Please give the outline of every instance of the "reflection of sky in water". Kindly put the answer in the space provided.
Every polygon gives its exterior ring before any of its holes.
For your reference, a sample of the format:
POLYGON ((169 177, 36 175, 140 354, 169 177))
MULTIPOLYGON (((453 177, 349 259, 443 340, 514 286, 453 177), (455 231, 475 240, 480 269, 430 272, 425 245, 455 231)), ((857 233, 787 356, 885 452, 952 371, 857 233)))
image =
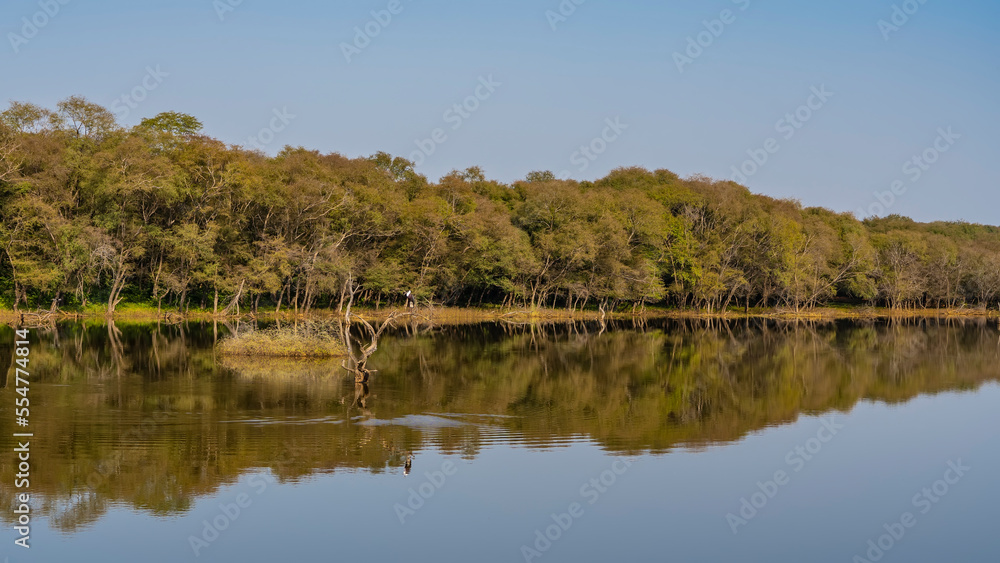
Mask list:
POLYGON ((460 427, 464 424, 459 421, 441 417, 429 415, 408 415, 408 416, 392 419, 384 420, 368 418, 359 418, 356 423, 363 426, 385 426, 390 425, 403 426, 416 429, 430 429, 448 427, 460 427))
MULTIPOLYGON (((286 484, 269 484, 260 494, 247 480, 264 481, 267 471, 242 475, 241 480, 197 501, 190 512, 161 518, 119 505, 82 533, 62 535, 46 529, 44 521, 35 521, 31 554, 13 553, 10 561, 120 561, 171 562, 195 560, 187 537, 202 533, 204 522, 223 514, 218 505, 232 503, 243 492, 252 502, 196 560, 236 562, 295 561, 522 561, 521 544, 534 545, 537 531, 552 524, 551 514, 565 513, 572 502, 580 502, 584 511, 538 561, 698 561, 848 562, 906 511, 915 512, 916 524, 882 561, 918 562, 929 561, 995 562, 1000 554, 995 532, 1000 485, 994 477, 1000 465, 1000 387, 992 383, 974 392, 945 393, 892 406, 864 401, 848 413, 832 415, 844 427, 796 472, 785 456, 817 435, 822 417, 804 416, 792 424, 758 431, 733 444, 678 449, 663 455, 630 457, 635 462, 601 495, 581 495, 581 487, 611 468, 615 459, 588 440, 568 440, 556 447, 530 448, 499 439, 489 442, 472 461, 436 450, 418 451, 409 477, 397 469, 377 475, 355 470, 338 470, 286 484), (735 536, 724 518, 778 470, 788 471, 790 479, 735 536), (944 475, 949 460, 961 460, 972 469, 925 515, 913 507, 912 497, 944 475), (447 460, 458 468, 401 526, 394 507, 429 480, 426 473, 440 471, 447 460)), ((437 415, 392 421, 417 424, 448 419, 437 415)))

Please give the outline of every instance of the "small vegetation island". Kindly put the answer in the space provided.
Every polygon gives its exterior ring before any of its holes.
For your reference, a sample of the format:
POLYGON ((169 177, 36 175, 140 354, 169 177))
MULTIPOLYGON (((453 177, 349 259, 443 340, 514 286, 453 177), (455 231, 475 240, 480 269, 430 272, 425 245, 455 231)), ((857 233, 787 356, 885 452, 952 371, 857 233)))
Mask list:
POLYGON ((296 325, 283 327, 279 326, 267 329, 237 332, 221 340, 218 347, 219 351, 224 355, 231 357, 310 358, 330 358, 346 356, 346 348, 343 344, 344 331, 335 326, 311 323, 300 326, 296 325))
POLYGON ((990 314, 1000 299, 1000 228, 957 222, 918 223, 900 216, 866 219, 756 194, 735 183, 696 176, 684 179, 667 170, 621 168, 596 181, 557 180, 551 172, 533 172, 511 185, 487 179, 479 167, 456 171, 434 182, 415 172, 412 162, 383 153, 360 159, 287 146, 274 157, 222 143, 201 133, 202 124, 192 116, 169 111, 124 128, 107 109, 75 96, 50 109, 14 101, 0 114, 0 308, 9 311, 43 311, 111 315, 143 310, 227 316, 263 311, 298 315, 355 308, 403 307, 407 290, 424 306, 632 313, 652 308, 663 311, 812 314, 822 307, 908 311, 960 309, 963 314, 990 314))

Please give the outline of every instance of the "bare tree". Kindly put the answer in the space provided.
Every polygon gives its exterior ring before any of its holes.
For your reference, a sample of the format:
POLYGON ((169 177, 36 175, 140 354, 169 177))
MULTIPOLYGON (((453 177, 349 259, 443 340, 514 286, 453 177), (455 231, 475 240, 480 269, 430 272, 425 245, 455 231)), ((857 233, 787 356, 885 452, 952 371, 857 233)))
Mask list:
POLYGON ((125 248, 119 249, 110 244, 103 244, 93 251, 93 258, 102 274, 107 272, 111 281, 111 289, 108 300, 107 311, 108 316, 113 315, 117 306, 122 300, 121 294, 125 287, 125 283, 131 271, 129 260, 131 253, 131 249, 125 248))
POLYGON ((346 322, 341 324, 341 332, 345 347, 354 366, 348 367, 346 358, 341 364, 344 369, 355 374, 356 382, 367 382, 371 374, 378 370, 371 370, 367 368, 367 362, 370 357, 378 349, 378 341, 382 334, 401 314, 393 311, 383 321, 377 330, 367 321, 355 314, 348 312, 346 316, 346 322), (360 347, 356 353, 350 335, 351 317, 357 320, 365 329, 370 338, 369 344, 360 347))

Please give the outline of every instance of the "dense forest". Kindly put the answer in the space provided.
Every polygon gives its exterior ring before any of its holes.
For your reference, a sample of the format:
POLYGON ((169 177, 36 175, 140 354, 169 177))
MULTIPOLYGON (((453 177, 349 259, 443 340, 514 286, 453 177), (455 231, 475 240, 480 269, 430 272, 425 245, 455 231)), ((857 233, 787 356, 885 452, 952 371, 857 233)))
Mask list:
POLYGON ((317 307, 399 304, 404 291, 412 290, 422 304, 624 309, 652 304, 717 312, 735 307, 783 307, 800 311, 839 300, 898 308, 922 307, 995 306, 1000 298, 1000 229, 952 221, 923 224, 898 216, 860 221, 851 215, 754 194, 738 184, 695 176, 684 180, 670 171, 623 167, 596 181, 557 180, 551 172, 535 172, 510 185, 487 179, 479 167, 453 172, 435 183, 415 172, 412 162, 383 153, 359 159, 286 146, 276 157, 226 144, 201 134, 202 124, 193 116, 172 112, 159 114, 130 129, 120 126, 110 111, 81 97, 70 97, 51 109, 14 101, 0 116, 0 288, 4 308, 104 308, 112 314, 122 301, 183 310, 198 307, 222 314, 264 307, 306 312, 317 307))

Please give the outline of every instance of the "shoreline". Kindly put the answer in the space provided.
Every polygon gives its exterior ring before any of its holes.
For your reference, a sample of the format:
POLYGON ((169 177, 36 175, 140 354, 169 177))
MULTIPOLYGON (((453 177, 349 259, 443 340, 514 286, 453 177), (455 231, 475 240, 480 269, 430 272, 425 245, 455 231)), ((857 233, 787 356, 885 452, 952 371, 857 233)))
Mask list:
MULTIPOLYGON (((710 313, 704 311, 649 308, 642 312, 616 312, 603 315, 604 320, 657 319, 692 319, 715 320, 767 319, 793 321, 820 321, 888 319, 1000 319, 1000 310, 958 308, 944 309, 908 309, 898 310, 868 307, 826 307, 795 312, 779 309, 716 312, 710 313)), ((305 313, 262 311, 229 316, 217 315, 209 311, 167 312, 142 309, 126 309, 110 317, 101 311, 75 312, 22 311, 0 310, 0 322, 7 324, 20 324, 23 315, 24 323, 39 325, 71 321, 83 322, 113 320, 117 322, 168 323, 199 321, 231 322, 252 320, 279 321, 330 321, 342 319, 344 314, 331 310, 315 310, 305 313)), ((603 318, 599 311, 568 311, 563 309, 511 310, 480 308, 418 307, 414 312, 401 307, 374 309, 354 309, 351 314, 369 321, 382 321, 395 312, 397 321, 414 320, 440 324, 458 324, 505 321, 528 324, 567 321, 599 321, 603 318)))

